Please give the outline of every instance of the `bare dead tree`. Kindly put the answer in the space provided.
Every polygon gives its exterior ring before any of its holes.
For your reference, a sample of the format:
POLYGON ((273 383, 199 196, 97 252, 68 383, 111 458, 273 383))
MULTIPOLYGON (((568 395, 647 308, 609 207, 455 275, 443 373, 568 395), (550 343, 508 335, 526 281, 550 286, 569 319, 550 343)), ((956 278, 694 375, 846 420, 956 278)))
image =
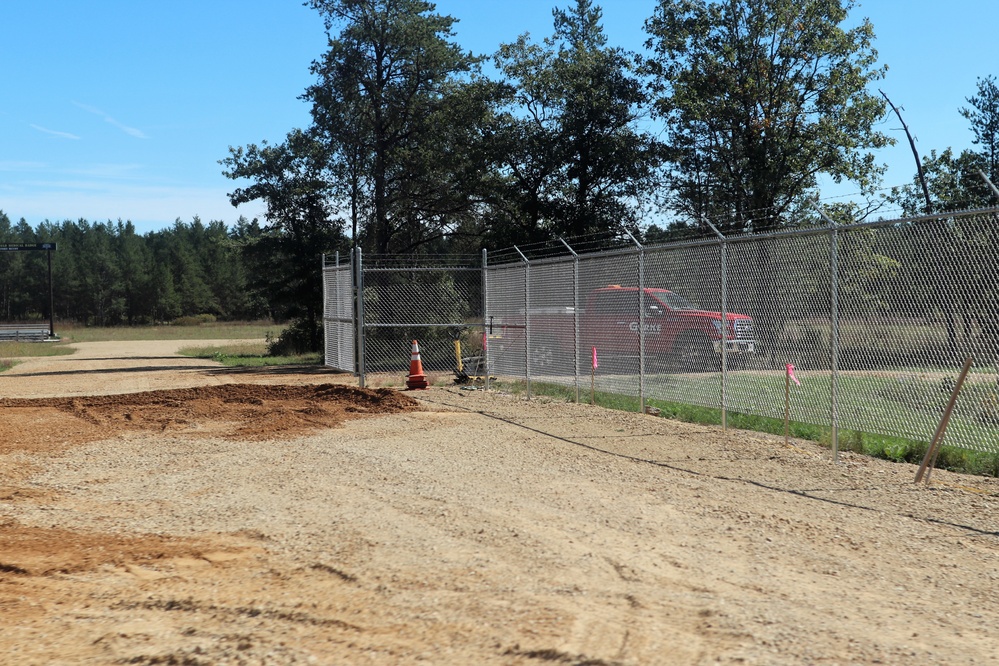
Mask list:
POLYGON ((925 202, 925 212, 929 215, 932 211, 932 205, 920 159, 912 136, 898 109, 883 91, 879 89, 880 92, 899 119, 906 134, 916 163, 917 173, 924 194, 925 202))

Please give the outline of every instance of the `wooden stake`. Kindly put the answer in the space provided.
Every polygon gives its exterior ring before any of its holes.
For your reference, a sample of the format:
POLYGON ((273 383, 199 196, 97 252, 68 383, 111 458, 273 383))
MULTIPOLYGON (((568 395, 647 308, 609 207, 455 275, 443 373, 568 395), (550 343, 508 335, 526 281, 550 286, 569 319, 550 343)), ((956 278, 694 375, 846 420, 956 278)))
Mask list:
POLYGON ((591 405, 595 404, 594 399, 595 370, 598 366, 597 350, 595 346, 590 350, 592 351, 591 360, 591 405))
POLYGON ((595 374, 595 368, 591 367, 591 405, 594 405, 594 396, 595 374))
POLYGON ((926 483, 929 484, 930 471, 939 451, 957 398, 973 362, 973 357, 968 357, 964 365, 950 397, 949 401, 932 440, 917 472, 914 483, 918 483, 926 472, 926 483))

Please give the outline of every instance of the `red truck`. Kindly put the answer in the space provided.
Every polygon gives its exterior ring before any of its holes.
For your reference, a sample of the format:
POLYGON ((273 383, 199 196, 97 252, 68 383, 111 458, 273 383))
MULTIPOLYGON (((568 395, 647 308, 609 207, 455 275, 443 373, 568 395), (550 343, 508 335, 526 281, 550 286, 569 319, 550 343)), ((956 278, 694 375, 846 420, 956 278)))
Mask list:
MULTIPOLYGON (((722 335, 723 319, 721 312, 704 311, 675 292, 660 288, 644 288, 645 317, 640 317, 640 289, 611 284, 592 291, 578 317, 578 330, 581 364, 588 366, 591 349, 596 346, 599 360, 619 358, 637 359, 643 325, 646 356, 646 368, 650 370, 699 371, 720 369, 720 355, 723 348, 728 351, 728 367, 735 368, 756 351, 752 318, 743 314, 728 313, 725 317, 727 329, 722 335)), ((572 351, 576 340, 576 312, 570 308, 531 308, 530 329, 530 355, 533 370, 541 370, 567 358, 571 368, 572 351)), ((490 337, 500 344, 508 344, 524 334, 522 314, 516 319, 504 317, 502 324, 494 329, 490 337)))

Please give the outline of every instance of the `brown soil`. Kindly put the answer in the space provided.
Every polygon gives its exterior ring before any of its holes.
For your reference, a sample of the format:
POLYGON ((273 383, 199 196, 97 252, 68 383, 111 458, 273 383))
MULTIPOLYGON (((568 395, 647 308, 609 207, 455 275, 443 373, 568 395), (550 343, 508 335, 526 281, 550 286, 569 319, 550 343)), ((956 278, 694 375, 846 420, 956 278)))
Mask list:
POLYGON ((6 415, 0 426, 0 453, 16 450, 41 450, 113 438, 137 431, 147 431, 254 441, 291 437, 338 426, 350 418, 410 411, 420 407, 414 399, 388 389, 373 390, 334 384, 296 386, 240 384, 220 385, 113 395, 66 398, 0 399, 0 411, 6 415))
POLYGON ((914 467, 843 454, 836 464, 815 444, 564 403, 447 386, 420 392, 357 389, 351 378, 307 369, 238 371, 174 354, 181 343, 92 343, 72 357, 29 360, 0 375, 0 513, 0 664, 607 664, 997 663, 994 633, 999 616, 999 481, 935 471, 930 485, 913 484, 914 467))

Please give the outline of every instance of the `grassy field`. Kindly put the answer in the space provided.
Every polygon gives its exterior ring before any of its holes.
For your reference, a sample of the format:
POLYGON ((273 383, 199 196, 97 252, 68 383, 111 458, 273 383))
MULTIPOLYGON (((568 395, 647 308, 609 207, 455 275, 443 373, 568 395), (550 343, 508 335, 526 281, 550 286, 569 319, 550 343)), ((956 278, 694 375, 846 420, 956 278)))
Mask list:
POLYGON ((19 358, 65 355, 74 353, 72 343, 85 342, 150 340, 257 340, 261 342, 235 348, 218 347, 204 348, 189 348, 198 352, 186 355, 207 358, 225 358, 222 362, 228 365, 273 365, 318 363, 319 354, 297 357, 266 357, 266 340, 276 338, 285 326, 268 322, 238 322, 193 325, 174 325, 127 327, 89 327, 67 324, 57 327, 58 342, 0 342, 0 372, 14 366, 19 358))
POLYGON ((5 341, 0 343, 0 359, 6 358, 55 356, 73 354, 73 349, 62 342, 13 342, 5 341))
POLYGON ((320 363, 320 353, 314 353, 290 356, 274 356, 268 355, 266 342, 262 341, 258 343, 241 343, 225 345, 195 346, 180 348, 179 353, 186 356, 213 360, 229 367, 256 367, 286 365, 316 365, 320 363))
MULTIPOLYGON (((842 426, 844 422, 869 424, 888 431, 916 427, 932 435, 949 395, 947 379, 909 380, 904 387, 882 377, 840 377, 840 392, 849 398, 852 411, 841 406, 841 425, 837 432, 838 448, 896 462, 921 463, 929 442, 913 437, 890 436, 842 426)), ((948 434, 949 441, 999 442, 999 403, 995 403, 995 384, 967 384, 959 400, 964 407, 955 416, 948 434)), ((936 467, 971 474, 999 476, 999 453, 944 445, 937 459, 936 467)), ((708 425, 722 425, 722 411, 716 407, 707 407, 648 396, 644 404, 658 409, 661 417, 708 425)), ((828 409, 830 381, 828 376, 804 379, 796 397, 799 412, 814 415, 828 409)), ((784 418, 728 410, 726 418, 730 428, 784 435, 784 418)), ((827 421, 822 425, 796 420, 793 415, 789 424, 789 436, 818 442, 831 449, 832 433, 827 421)), ((672 379, 684 387, 673 386, 669 394, 706 395, 715 389, 717 378, 707 374, 700 378, 688 375, 672 379), (700 382, 709 386, 696 386, 700 382)), ((606 390, 596 390, 593 403, 608 408, 629 411, 640 411, 639 397, 606 390)), ((774 379, 741 372, 739 391, 743 395, 773 393, 774 379)), ((534 381, 531 386, 532 394, 568 401, 576 399, 574 387, 534 381)), ((527 392, 524 381, 503 381, 496 387, 516 393, 527 392)), ((589 387, 579 395, 582 402, 589 402, 589 387)))
POLYGON ((197 340, 220 339, 258 339, 263 340, 269 336, 275 338, 283 331, 284 325, 270 322, 219 322, 210 324, 192 325, 172 325, 121 327, 87 327, 68 324, 57 327, 56 332, 62 342, 128 341, 133 340, 197 340))

